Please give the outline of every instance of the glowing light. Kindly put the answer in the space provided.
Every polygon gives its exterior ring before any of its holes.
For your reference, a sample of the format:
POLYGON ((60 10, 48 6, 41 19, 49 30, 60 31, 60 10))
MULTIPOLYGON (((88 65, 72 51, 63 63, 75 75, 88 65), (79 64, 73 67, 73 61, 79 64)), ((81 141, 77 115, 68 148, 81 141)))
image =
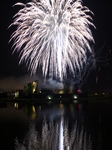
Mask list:
POLYGON ((15 98, 18 98, 19 96, 19 91, 16 91, 15 94, 15 98))
POLYGON ((64 94, 64 90, 59 90, 59 94, 64 94))
POLYGON ((18 109, 18 103, 14 103, 14 108, 17 109, 18 109))
POLYGON ((33 88, 33 94, 35 92, 35 88, 33 88))
POLYGON ((47 99, 50 100, 53 98, 50 96, 48 96, 47 99))
POLYGON ((32 82, 32 93, 34 94, 36 92, 37 84, 36 82, 32 82))
POLYGON ((59 150, 64 150, 64 146, 63 143, 64 145, 64 140, 63 131, 64 133, 63 128, 63 118, 61 118, 60 129, 60 133, 59 146, 59 150))
POLYGON ((82 90, 78 89, 78 93, 81 93, 81 91, 82 90))
POLYGON ((35 111, 36 113, 35 106, 32 106, 32 110, 35 114, 35 111))
POLYGON ((74 95, 74 99, 77 99, 78 98, 77 95, 74 95))
POLYGON ((31 119, 34 120, 35 120, 36 116, 37 116, 35 106, 32 106, 31 119))
POLYGON ((75 100, 74 99, 74 103, 77 103, 79 101, 75 100))
POLYGON ((86 63, 87 59, 87 52, 91 53, 92 51, 90 46, 90 42, 95 43, 89 26, 95 26, 92 22, 92 17, 88 13, 92 14, 92 12, 86 7, 82 5, 82 0, 77 0, 74 2, 71 0, 40 0, 39 2, 35 1, 29 2, 25 4, 21 3, 14 4, 24 7, 18 11, 14 18, 12 25, 16 25, 17 28, 12 35, 10 41, 14 39, 14 45, 13 43, 14 51, 20 52, 20 59, 19 64, 25 61, 28 68, 31 72, 31 74, 36 74, 38 67, 42 67, 42 71, 45 78, 49 75, 50 77, 54 77, 63 80, 64 77, 67 77, 67 69, 74 75, 76 70, 80 71, 86 63))

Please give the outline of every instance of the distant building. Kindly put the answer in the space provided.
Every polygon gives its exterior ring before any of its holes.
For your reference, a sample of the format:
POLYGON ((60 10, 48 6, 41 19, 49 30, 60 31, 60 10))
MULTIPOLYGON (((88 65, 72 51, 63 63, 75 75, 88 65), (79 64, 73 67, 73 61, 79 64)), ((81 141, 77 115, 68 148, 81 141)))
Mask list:
POLYGON ((24 93, 23 90, 16 90, 15 93, 15 98, 23 98, 24 97, 24 93))
POLYGON ((25 91, 28 96, 33 94, 37 94, 38 92, 38 80, 37 80, 35 81, 34 81, 30 83, 27 84, 27 87, 25 87, 26 89, 25 90, 27 91, 25 91))

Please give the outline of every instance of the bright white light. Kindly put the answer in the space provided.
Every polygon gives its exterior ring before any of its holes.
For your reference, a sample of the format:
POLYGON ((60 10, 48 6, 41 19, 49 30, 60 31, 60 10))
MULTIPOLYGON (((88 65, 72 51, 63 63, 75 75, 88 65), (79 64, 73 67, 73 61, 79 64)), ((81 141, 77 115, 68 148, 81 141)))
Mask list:
POLYGON ((64 146, 63 143, 64 145, 64 140, 63 131, 64 133, 63 128, 63 118, 61 117, 60 129, 60 133, 59 144, 59 150, 64 150, 64 146))
POLYGON ((14 103, 14 106, 17 110, 18 108, 18 103, 14 103))
POLYGON ((74 95, 74 99, 77 99, 78 98, 77 95, 74 95))
POLYGON ((13 43, 14 51, 20 52, 20 59, 19 63, 25 61, 28 68, 31 72, 31 74, 36 74, 37 69, 39 66, 42 67, 42 71, 45 79, 47 75, 63 80, 63 77, 66 77, 68 68, 71 73, 75 76, 76 70, 80 71, 83 67, 87 60, 87 54, 92 52, 90 45, 90 41, 94 43, 94 41, 89 25, 94 26, 91 16, 87 12, 92 13, 88 8, 82 5, 82 0, 77 0, 74 2, 71 0, 42 0, 38 1, 33 1, 26 4, 20 3, 15 4, 24 7, 14 16, 14 22, 10 25, 16 25, 17 28, 11 37, 11 40, 14 40, 14 45, 13 43))
POLYGON ((33 94, 35 92, 35 88, 33 88, 33 94))
POLYGON ((53 98, 50 96, 46 97, 50 100, 53 98))

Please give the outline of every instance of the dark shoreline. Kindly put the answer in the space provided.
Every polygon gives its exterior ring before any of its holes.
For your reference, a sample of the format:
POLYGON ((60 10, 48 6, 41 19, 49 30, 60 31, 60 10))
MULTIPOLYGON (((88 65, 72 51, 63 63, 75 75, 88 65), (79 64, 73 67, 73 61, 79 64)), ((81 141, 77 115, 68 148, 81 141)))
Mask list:
POLYGON ((50 100, 44 99, 40 99, 42 98, 38 99, 34 98, 35 99, 31 98, 20 98, 16 99, 6 98, 0 98, 0 103, 5 102, 10 102, 17 103, 15 102, 30 103, 41 104, 56 103, 64 103, 62 104, 66 103, 64 104, 68 103, 72 103, 87 102, 110 102, 112 101, 112 97, 89 97, 87 98, 81 98, 73 99, 65 98, 61 98, 55 99, 55 98, 50 100))

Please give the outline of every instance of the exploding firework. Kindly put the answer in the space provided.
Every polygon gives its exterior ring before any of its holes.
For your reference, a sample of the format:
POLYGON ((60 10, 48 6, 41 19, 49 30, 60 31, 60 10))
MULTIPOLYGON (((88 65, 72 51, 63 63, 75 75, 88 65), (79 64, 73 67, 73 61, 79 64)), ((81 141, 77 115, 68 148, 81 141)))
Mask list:
POLYGON ((67 77, 68 69, 71 74, 75 76, 77 69, 78 72, 82 69, 84 64, 86 64, 87 60, 87 55, 88 51, 91 55, 92 50, 91 49, 90 42, 94 43, 94 39, 91 31, 89 27, 94 25, 92 22, 92 17, 88 14, 93 14, 88 8, 82 5, 82 0, 76 0, 75 2, 72 0, 40 0, 39 2, 35 1, 29 2, 25 4, 21 3, 17 3, 16 5, 23 6, 17 13, 14 17, 14 20, 11 26, 16 24, 17 28, 13 33, 10 40, 14 40, 13 46, 14 50, 13 52, 17 51, 20 55, 20 59, 19 64, 25 62, 32 74, 36 74, 38 68, 42 66, 42 72, 44 77, 50 76, 50 77, 62 80, 67 77))
POLYGON ((75 85, 79 86, 78 87, 78 88, 82 88, 85 83, 86 85, 86 82, 91 73, 95 72, 96 76, 96 84, 98 81, 98 74, 100 71, 100 67, 103 67, 104 68, 108 60, 108 59, 105 58, 103 52, 105 48, 105 42, 99 49, 95 50, 92 48, 93 49, 91 53, 91 55, 89 55, 87 61, 86 60, 86 65, 84 65, 82 69, 76 72, 75 73, 75 78, 72 80, 70 79, 69 78, 67 82, 70 84, 71 84, 72 88, 75 85))

